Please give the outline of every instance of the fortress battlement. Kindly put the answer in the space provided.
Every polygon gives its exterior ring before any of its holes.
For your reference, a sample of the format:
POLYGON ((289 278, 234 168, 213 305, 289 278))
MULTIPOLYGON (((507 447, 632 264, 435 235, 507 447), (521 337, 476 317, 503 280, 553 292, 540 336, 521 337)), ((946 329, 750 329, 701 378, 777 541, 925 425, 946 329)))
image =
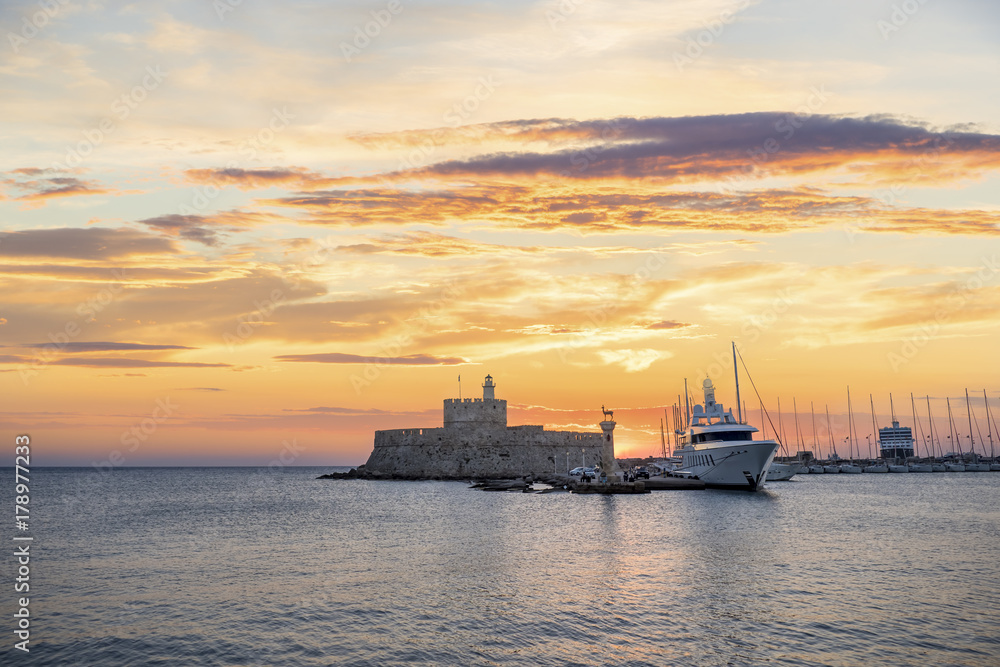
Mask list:
POLYGON ((374 449, 365 466, 369 472, 395 475, 437 478, 466 478, 471 477, 506 478, 532 474, 550 473, 564 468, 576 460, 595 465, 606 459, 613 461, 613 422, 601 422, 602 434, 566 431, 546 431, 542 425, 507 426, 507 401, 494 397, 495 386, 491 376, 486 376, 483 398, 447 399, 443 401, 443 427, 380 430, 375 432, 374 449))

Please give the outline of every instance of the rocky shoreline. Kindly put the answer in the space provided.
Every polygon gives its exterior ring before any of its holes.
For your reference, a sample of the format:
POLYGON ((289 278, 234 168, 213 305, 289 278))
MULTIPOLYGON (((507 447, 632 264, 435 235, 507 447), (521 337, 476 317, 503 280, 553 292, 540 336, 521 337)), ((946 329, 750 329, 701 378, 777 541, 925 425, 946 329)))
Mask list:
POLYGON ((584 481, 577 477, 557 474, 529 476, 512 479, 508 477, 478 477, 472 480, 468 476, 460 477, 407 475, 376 472, 368 472, 363 465, 342 473, 338 472, 321 475, 317 479, 349 480, 353 479, 391 481, 462 481, 470 484, 470 488, 491 492, 549 493, 567 491, 580 494, 642 494, 658 490, 703 489, 705 484, 696 480, 676 478, 656 478, 649 480, 605 484, 595 481, 584 481), (535 488, 535 484, 542 485, 540 489, 535 488))

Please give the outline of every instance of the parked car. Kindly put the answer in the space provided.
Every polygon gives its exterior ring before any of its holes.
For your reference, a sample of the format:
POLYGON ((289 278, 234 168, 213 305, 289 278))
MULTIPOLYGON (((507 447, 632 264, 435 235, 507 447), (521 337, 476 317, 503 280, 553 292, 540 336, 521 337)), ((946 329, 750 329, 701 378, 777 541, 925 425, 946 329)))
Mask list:
POLYGON ((598 473, 595 468, 584 468, 581 474, 581 478, 596 479, 598 475, 598 473))
POLYGON ((570 476, 580 476, 581 474, 585 469, 584 467, 577 467, 569 471, 570 476))
POLYGON ((640 467, 635 470, 635 478, 642 478, 649 479, 650 475, 649 470, 645 467, 640 467))

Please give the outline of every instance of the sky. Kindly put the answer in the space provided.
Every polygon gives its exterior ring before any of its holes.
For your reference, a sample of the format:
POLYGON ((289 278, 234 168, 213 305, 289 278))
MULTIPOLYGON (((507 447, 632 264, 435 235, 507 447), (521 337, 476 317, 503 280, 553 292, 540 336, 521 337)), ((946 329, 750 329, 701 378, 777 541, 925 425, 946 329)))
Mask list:
POLYGON ((929 408, 946 449, 949 406, 964 449, 989 450, 987 408, 1000 417, 1000 6, 987 0, 731 0, 494 2, 181 0, 152 3, 44 0, 0 4, 0 396, 0 422, 8 436, 30 433, 37 465, 353 465, 366 461, 376 429, 440 426, 442 399, 481 396, 482 378, 491 373, 513 424, 541 424, 556 430, 598 431, 602 405, 615 410, 617 454, 642 457, 661 451, 660 420, 689 383, 695 401, 707 375, 726 406, 735 402, 731 342, 743 356, 741 396, 758 427, 762 403, 776 423, 779 399, 789 448, 848 447, 848 386, 860 443, 893 416, 925 434, 929 408))

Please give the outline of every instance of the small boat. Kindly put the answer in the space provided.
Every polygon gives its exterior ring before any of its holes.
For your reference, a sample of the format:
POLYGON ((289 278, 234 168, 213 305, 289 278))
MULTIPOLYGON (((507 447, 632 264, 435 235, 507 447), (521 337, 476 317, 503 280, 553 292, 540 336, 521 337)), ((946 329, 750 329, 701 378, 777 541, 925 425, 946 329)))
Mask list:
POLYGON ((906 465, 896 464, 891 464, 887 467, 890 473, 908 473, 910 468, 906 465))
POLYGON ((933 465, 929 463, 910 463, 909 466, 909 472, 914 473, 920 473, 933 472, 933 465))
POLYGON ((767 470, 766 481, 786 481, 791 479, 797 472, 797 466, 776 462, 772 462, 767 470))
POLYGON ((995 462, 990 464, 990 470, 993 471, 1000 471, 1000 463, 995 462))
POLYGON ((938 463, 936 462, 931 464, 932 470, 934 472, 947 472, 947 466, 943 463, 938 463))
POLYGON ((843 474, 861 474, 862 470, 861 467, 852 463, 842 464, 839 467, 839 472, 843 474))
POLYGON ((869 473, 885 473, 889 472, 889 466, 885 462, 881 462, 870 465, 864 467, 862 472, 869 473))
POLYGON ((833 464, 835 465, 829 465, 823 466, 824 470, 824 473, 829 474, 840 474, 841 470, 839 465, 833 464))
POLYGON ((963 463, 957 462, 947 462, 944 464, 946 472, 966 472, 966 467, 963 463))
MULTIPOLYGON (((812 465, 808 467, 808 474, 824 474, 826 469, 821 465, 812 465)), ((997 464, 999 470, 1000 468, 1000 464, 997 464)))
POLYGON ((968 472, 986 472, 990 471, 990 465, 986 463, 978 462, 974 462, 972 463, 965 463, 967 473, 968 472))

